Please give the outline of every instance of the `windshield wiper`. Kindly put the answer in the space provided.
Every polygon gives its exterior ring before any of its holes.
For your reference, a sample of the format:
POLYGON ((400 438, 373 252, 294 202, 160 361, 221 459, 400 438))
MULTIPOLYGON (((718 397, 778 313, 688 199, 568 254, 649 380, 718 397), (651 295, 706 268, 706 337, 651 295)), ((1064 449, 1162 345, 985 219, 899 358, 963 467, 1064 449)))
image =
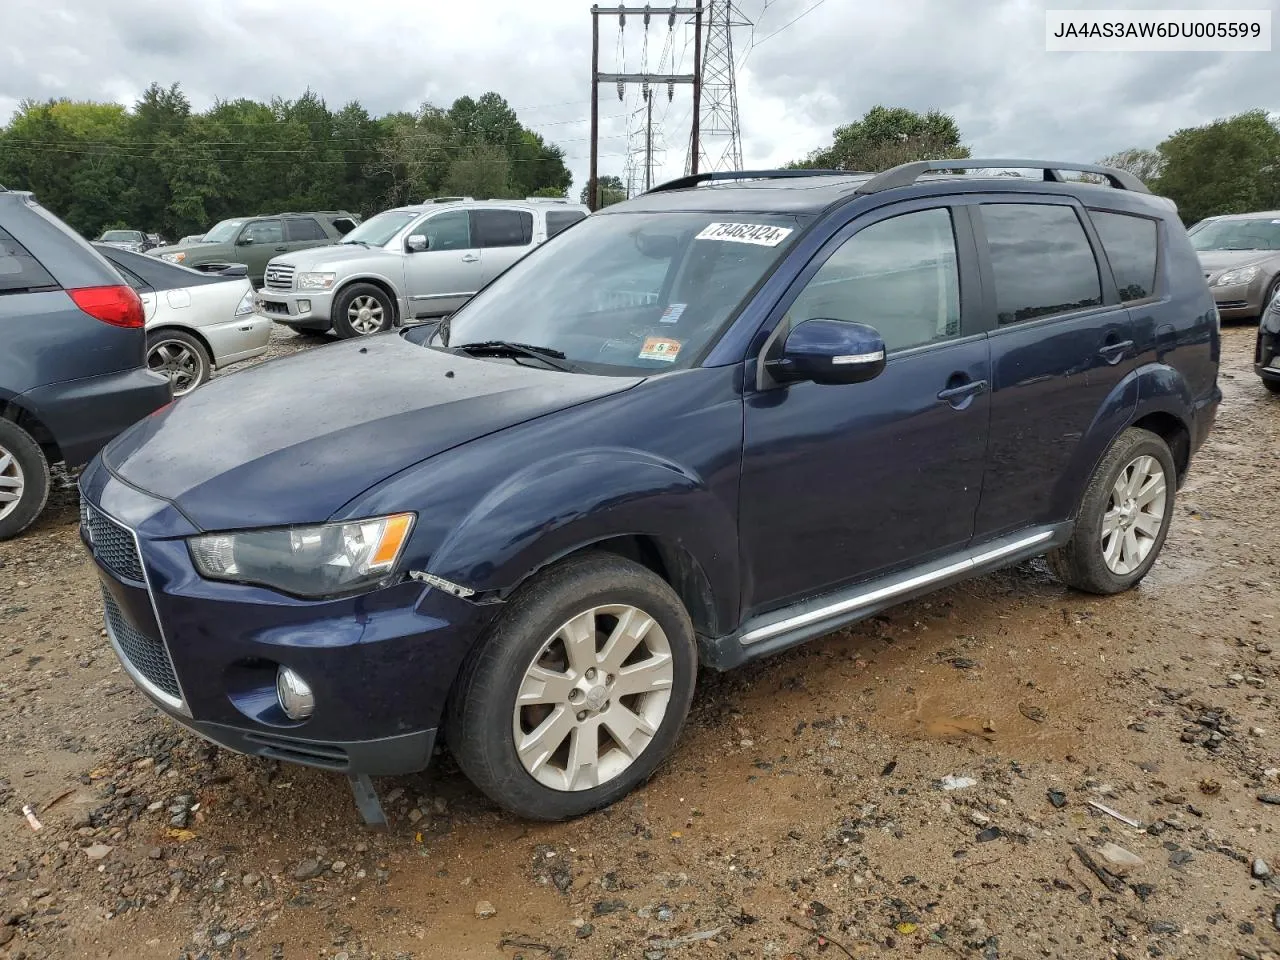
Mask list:
POLYGON ((457 345, 451 348, 477 356, 490 356, 527 357, 541 361, 554 368, 566 372, 583 372, 581 368, 565 360, 565 354, 555 349, 508 341, 494 340, 457 345))
POLYGON ((351 245, 362 245, 369 249, 370 245, 367 241, 361 240, 344 239, 339 243, 351 245))

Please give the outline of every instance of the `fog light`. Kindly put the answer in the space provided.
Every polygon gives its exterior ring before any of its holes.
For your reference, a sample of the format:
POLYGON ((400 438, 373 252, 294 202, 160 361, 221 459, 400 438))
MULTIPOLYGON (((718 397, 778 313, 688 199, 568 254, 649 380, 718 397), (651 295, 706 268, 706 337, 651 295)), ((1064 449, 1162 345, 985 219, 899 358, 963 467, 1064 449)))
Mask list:
POLYGON ((298 309, 299 313, 308 313, 311 309, 311 301, 307 300, 298 300, 298 309))
POLYGON ((289 668, 281 666, 277 672, 277 694, 281 707, 286 715, 293 720, 304 720, 310 717, 314 710, 314 695, 311 689, 296 672, 289 668))

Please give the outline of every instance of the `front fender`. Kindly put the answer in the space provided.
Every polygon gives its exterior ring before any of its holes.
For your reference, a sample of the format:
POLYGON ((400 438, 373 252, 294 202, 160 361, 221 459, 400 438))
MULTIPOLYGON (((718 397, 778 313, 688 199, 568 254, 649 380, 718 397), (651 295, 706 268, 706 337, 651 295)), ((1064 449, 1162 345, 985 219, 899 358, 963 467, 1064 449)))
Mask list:
POLYGON ((716 624, 736 623, 739 584, 736 566, 736 523, 731 504, 724 503, 712 493, 703 479, 677 464, 636 448, 600 447, 542 460, 505 479, 478 502, 432 553, 429 565, 432 573, 482 592, 507 592, 533 572, 585 546, 617 536, 646 536, 687 553, 698 564, 710 590, 716 624))

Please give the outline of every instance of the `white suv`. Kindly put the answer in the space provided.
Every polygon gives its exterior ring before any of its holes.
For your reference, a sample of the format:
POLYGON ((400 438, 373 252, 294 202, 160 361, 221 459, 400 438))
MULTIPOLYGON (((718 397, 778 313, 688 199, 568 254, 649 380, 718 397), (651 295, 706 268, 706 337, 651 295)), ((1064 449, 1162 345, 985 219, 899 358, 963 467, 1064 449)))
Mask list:
POLYGON ((292 252, 270 260, 256 301, 257 311, 295 329, 322 332, 332 329, 343 338, 364 336, 407 322, 445 316, 455 311, 473 294, 535 247, 588 215, 587 207, 564 200, 540 198, 517 201, 449 199, 387 210, 360 225, 335 245, 292 252))

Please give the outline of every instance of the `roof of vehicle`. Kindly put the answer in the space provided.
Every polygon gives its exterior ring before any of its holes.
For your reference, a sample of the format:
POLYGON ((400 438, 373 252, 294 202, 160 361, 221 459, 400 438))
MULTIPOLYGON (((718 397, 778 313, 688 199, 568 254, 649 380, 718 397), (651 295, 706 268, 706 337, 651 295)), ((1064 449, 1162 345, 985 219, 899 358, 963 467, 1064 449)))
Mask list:
POLYGON ((735 171, 685 177, 657 187, 626 202, 605 208, 602 213, 682 210, 717 212, 746 211, 811 215, 858 196, 911 189, 921 195, 941 195, 963 192, 1061 192, 1094 201, 1102 191, 1118 192, 1162 207, 1166 211, 1173 209, 1172 200, 1153 196, 1135 176, 1112 168, 1065 162, 997 159, 960 159, 906 163, 879 174, 831 170, 821 171, 797 170, 735 171), (1061 178, 1061 170, 1077 171, 1106 179, 1111 186, 1061 178), (1009 170, 1038 170, 1040 177, 1009 175, 1009 170))
POLYGON ((1245 213, 1216 215, 1203 218, 1203 221, 1264 219, 1280 219, 1280 211, 1258 211, 1245 213))
POLYGON ((564 209, 576 209, 586 211, 586 206, 576 202, 554 198, 506 199, 475 200, 470 199, 441 198, 393 208, 383 212, 424 212, 450 206, 471 207, 482 207, 489 206, 523 208, 527 209, 542 208, 551 205, 564 209))

